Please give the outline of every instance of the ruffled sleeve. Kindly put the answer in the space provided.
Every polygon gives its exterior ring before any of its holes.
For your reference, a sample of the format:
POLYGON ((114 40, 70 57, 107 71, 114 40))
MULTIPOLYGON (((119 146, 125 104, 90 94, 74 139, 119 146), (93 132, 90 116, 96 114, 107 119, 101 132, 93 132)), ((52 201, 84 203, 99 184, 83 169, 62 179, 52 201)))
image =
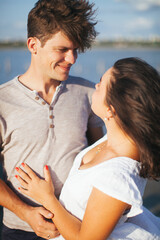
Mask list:
POLYGON ((139 163, 129 158, 115 158, 105 162, 105 164, 102 164, 100 169, 96 171, 95 177, 93 182, 93 186, 101 191, 106 194, 121 201, 128 203, 131 207, 130 211, 128 212, 126 216, 129 217, 135 216, 141 213, 142 213, 142 198, 144 190, 146 184, 146 180, 140 177, 139 174, 139 163))

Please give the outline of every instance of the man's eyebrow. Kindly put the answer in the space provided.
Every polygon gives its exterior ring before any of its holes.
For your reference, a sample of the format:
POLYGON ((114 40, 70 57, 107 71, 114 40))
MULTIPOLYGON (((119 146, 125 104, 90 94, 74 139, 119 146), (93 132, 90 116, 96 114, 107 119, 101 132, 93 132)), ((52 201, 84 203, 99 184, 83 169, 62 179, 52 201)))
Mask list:
MULTIPOLYGON (((65 46, 54 46, 53 49, 72 49, 72 48, 65 46)), ((76 46, 74 49, 73 47, 73 50, 78 49, 76 46)))
POLYGON ((54 46, 53 49, 66 48, 68 47, 62 46, 54 46))

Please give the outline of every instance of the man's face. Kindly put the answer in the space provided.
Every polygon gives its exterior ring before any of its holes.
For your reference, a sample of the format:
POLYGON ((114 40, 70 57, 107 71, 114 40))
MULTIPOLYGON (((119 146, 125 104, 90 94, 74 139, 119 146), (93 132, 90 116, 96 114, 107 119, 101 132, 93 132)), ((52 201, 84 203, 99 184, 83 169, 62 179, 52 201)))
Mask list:
POLYGON ((61 81, 67 80, 71 66, 76 62, 77 56, 77 47, 61 32, 59 32, 55 34, 54 33, 53 37, 48 40, 42 48, 39 40, 37 38, 37 49, 36 60, 36 64, 39 68, 38 71, 40 71, 42 76, 47 79, 51 79, 61 81))

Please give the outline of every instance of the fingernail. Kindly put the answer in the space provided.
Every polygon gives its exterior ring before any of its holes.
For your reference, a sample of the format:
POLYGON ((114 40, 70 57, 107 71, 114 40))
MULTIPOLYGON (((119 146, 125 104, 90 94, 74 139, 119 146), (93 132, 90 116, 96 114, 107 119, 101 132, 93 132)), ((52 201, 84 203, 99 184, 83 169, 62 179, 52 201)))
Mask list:
POLYGON ((23 163, 20 164, 24 167, 26 165, 23 163))
POLYGON ((47 165, 45 166, 46 170, 48 170, 48 166, 47 165))
POLYGON ((54 216, 52 215, 54 214, 50 213, 49 212, 48 217, 52 218, 54 216))
POLYGON ((16 167, 15 170, 19 171, 19 169, 20 168, 16 167))
POLYGON ((15 175, 16 178, 18 178, 18 175, 15 175))

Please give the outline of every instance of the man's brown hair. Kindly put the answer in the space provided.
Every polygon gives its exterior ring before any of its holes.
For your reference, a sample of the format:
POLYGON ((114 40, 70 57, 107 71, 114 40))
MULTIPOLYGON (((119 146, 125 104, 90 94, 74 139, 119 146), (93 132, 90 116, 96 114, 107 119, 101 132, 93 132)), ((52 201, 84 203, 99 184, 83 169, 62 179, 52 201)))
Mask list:
POLYGON ((88 0, 39 0, 35 5, 35 6, 30 12, 28 16, 28 37, 37 37, 41 42, 42 47, 45 45, 46 41, 52 37, 56 32, 62 31, 74 44, 78 46, 80 52, 84 52, 86 49, 91 47, 91 45, 97 34, 95 28, 95 24, 97 23, 94 19, 95 10, 93 10, 94 4, 90 4, 88 0))

